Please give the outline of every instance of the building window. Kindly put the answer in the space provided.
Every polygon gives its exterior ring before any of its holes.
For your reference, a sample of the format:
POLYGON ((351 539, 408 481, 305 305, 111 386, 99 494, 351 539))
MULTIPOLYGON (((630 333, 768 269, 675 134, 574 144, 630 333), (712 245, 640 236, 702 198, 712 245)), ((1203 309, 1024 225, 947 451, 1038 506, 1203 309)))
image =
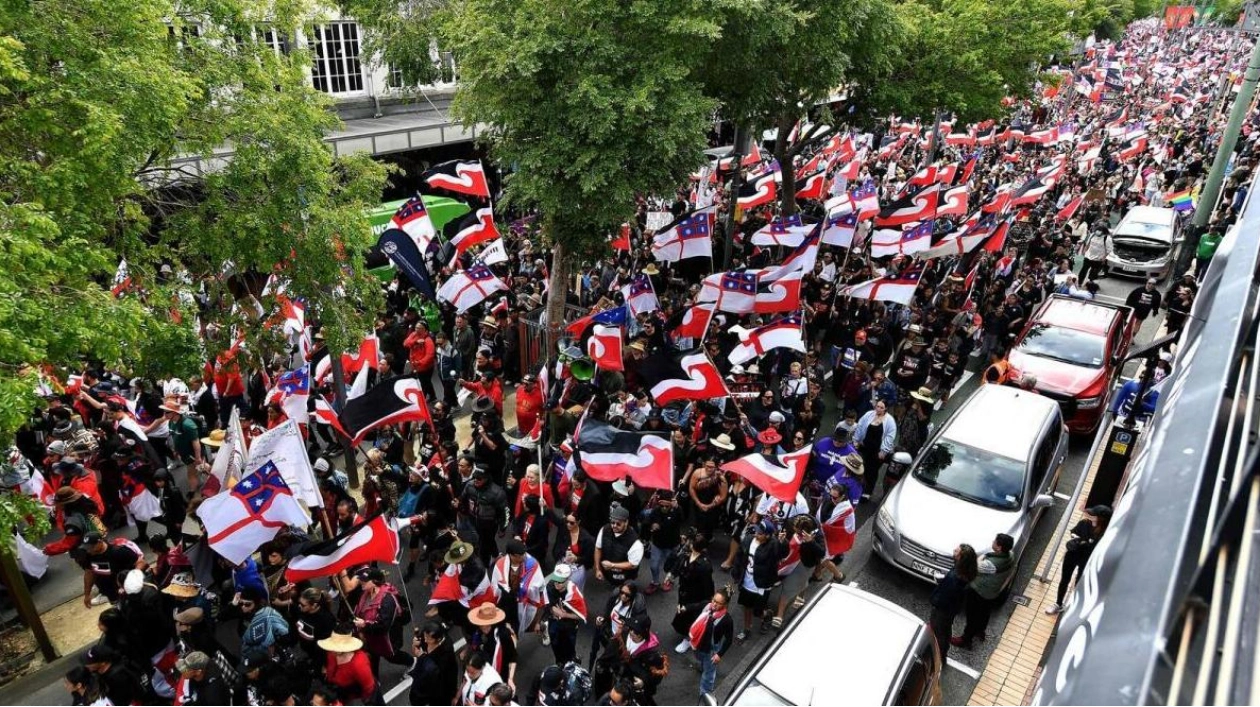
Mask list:
POLYGON ((336 22, 314 26, 312 32, 314 60, 312 70, 313 85, 317 90, 334 95, 349 93, 362 92, 364 80, 360 62, 360 45, 357 24, 352 22, 336 22))
POLYGON ((390 66, 387 75, 387 88, 394 90, 400 90, 405 88, 402 69, 390 66))
POLYGON ((283 32, 272 27, 265 27, 259 32, 259 36, 265 44, 269 47, 279 56, 287 56, 290 51, 288 36, 283 32))

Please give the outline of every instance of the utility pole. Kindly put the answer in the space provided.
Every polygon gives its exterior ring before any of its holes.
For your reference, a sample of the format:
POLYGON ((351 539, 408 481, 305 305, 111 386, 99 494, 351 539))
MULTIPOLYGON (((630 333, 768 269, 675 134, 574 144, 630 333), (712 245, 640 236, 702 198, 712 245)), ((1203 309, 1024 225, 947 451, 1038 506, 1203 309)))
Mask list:
POLYGON ((1186 243, 1182 243, 1182 252, 1178 254, 1177 272, 1185 272, 1188 256, 1197 246, 1197 239, 1205 230, 1217 207, 1226 168, 1235 149, 1243 121, 1251 107, 1257 84, 1260 79, 1260 41, 1256 41, 1239 91, 1234 101, 1227 125, 1222 135, 1209 175, 1194 212, 1193 227, 1186 243))
POLYGON ((742 183, 742 168, 741 164, 748 141, 748 128, 741 124, 737 124, 735 128, 734 144, 732 158, 734 173, 730 182, 730 194, 727 205, 727 211, 724 232, 724 254, 722 264, 723 272, 729 269, 732 257, 732 251, 736 225, 736 216, 738 196, 742 183))
POLYGON ((0 576, 7 587, 20 619, 31 631, 45 662, 49 664, 59 657, 32 599, 30 592, 20 571, 12 550, 8 549, 0 549, 0 576))

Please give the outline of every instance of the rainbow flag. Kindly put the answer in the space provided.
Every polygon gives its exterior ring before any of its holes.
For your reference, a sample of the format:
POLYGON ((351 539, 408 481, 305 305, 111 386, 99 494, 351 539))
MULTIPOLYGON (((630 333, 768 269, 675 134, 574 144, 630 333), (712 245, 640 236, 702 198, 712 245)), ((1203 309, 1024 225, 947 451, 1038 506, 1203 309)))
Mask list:
POLYGON ((1195 208, 1194 199, 1190 189, 1186 189, 1182 191, 1166 195, 1166 199, 1173 209, 1177 211, 1189 211, 1195 208))

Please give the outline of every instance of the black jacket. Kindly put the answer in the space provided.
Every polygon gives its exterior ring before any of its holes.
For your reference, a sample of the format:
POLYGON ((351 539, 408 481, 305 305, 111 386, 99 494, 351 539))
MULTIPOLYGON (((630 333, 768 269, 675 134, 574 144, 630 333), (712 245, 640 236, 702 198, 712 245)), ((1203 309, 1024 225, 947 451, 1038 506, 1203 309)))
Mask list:
POLYGON ((408 695, 410 705, 451 705, 457 695, 459 678, 462 673, 448 639, 433 652, 420 655, 409 672, 412 682, 408 695))
MULTIPOLYGON (((770 589, 779 581, 778 564, 787 554, 787 546, 776 538, 772 537, 760 545, 752 559, 753 569, 753 582, 759 589, 770 589)), ((748 556, 755 536, 751 535, 746 536, 741 544, 739 554, 733 567, 733 572, 741 583, 748 564, 748 556)))

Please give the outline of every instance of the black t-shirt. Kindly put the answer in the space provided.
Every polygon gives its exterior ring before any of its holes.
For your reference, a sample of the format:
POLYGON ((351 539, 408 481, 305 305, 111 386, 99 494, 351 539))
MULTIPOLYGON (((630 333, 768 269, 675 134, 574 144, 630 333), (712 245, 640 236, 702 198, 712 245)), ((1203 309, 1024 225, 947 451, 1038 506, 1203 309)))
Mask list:
POLYGON ((140 556, 128 547, 107 543, 107 548, 104 552, 97 555, 90 555, 85 551, 76 554, 76 562, 85 570, 89 570, 98 576, 106 576, 119 577, 134 568, 140 556))

